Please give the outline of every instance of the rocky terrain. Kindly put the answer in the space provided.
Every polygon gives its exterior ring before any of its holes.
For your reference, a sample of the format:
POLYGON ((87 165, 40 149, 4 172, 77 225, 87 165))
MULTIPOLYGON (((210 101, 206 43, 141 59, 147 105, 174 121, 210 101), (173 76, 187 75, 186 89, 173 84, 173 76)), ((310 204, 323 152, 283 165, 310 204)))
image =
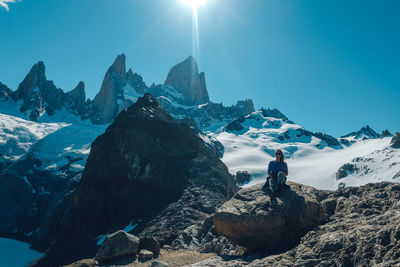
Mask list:
MULTIPOLYGON (((400 264, 400 228, 398 223, 400 219, 400 184, 385 182, 341 189, 336 191, 322 191, 306 186, 289 182, 290 189, 284 189, 275 197, 258 185, 241 190, 232 198, 224 203, 211 218, 204 221, 201 227, 193 226, 191 231, 186 231, 186 240, 191 240, 192 245, 183 250, 176 246, 168 251, 161 251, 160 257, 153 257, 141 263, 134 258, 113 261, 114 266, 151 266, 156 266, 161 258, 170 266, 306 266, 396 266, 400 264), (199 232, 203 232, 203 240, 223 239, 220 233, 233 242, 236 246, 229 242, 224 243, 226 248, 236 249, 236 253, 227 254, 225 250, 216 249, 211 251, 210 243, 193 243, 199 232), (185 261, 173 261, 180 257, 172 252, 176 250, 181 255, 192 255, 185 261), (190 263, 197 258, 198 263, 190 263), (172 259, 167 255, 175 255, 172 259), (193 239, 188 238, 188 232, 193 239), (196 227, 198 231, 192 231, 196 227)), ((91 262, 93 266, 103 266, 94 260, 84 260, 91 262)))
POLYGON ((85 169, 73 196, 70 210, 60 237, 56 241, 44 257, 34 266, 50 266, 54 264, 67 263, 90 255, 96 251, 99 236, 124 228, 128 225, 135 225, 131 232, 145 236, 157 237, 161 244, 170 244, 182 230, 199 222, 214 212, 216 207, 232 196, 237 189, 234 179, 214 151, 207 146, 187 124, 177 121, 164 111, 150 94, 146 94, 133 105, 120 113, 114 123, 109 126, 104 134, 98 137, 93 144, 85 169))
POLYGON ((326 223, 316 227, 303 236, 295 247, 287 251, 264 256, 259 255, 226 260, 221 257, 215 257, 189 266, 396 266, 400 264, 400 229, 398 224, 400 217, 400 184, 386 183, 377 183, 358 187, 347 188, 333 192, 318 192, 321 204, 324 208, 326 213, 326 223))

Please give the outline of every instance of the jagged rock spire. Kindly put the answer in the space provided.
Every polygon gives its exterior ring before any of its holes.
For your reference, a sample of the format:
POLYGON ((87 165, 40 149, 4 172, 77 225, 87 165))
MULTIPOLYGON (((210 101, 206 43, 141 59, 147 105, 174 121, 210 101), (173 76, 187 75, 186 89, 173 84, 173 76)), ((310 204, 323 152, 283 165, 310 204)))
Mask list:
POLYGON ((93 100, 93 112, 94 112, 92 120, 94 123, 103 124, 112 122, 117 115, 118 111, 118 99, 122 98, 123 88, 126 84, 126 59, 125 54, 121 54, 116 58, 114 62, 109 68, 106 73, 100 90, 93 100))
POLYGON ((201 104, 209 102, 209 97, 206 86, 205 75, 203 72, 199 74, 197 63, 193 56, 189 56, 186 60, 174 66, 169 72, 164 84, 173 87, 182 94, 185 100, 186 104, 190 105, 194 105, 201 104))

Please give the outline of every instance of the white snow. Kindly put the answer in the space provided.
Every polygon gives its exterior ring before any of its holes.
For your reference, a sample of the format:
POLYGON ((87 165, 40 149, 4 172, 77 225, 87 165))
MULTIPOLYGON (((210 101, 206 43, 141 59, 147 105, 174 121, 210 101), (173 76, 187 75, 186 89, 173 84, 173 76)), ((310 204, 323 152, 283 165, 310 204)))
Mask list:
MULTIPOLYGON (((143 94, 138 93, 131 85, 127 84, 123 89, 124 97, 126 100, 129 100, 133 102, 134 103, 136 102, 138 98, 143 96, 143 94)), ((120 104, 123 102, 119 103, 120 104)))
MULTIPOLYGON (((56 170, 68 163, 67 155, 73 159, 82 158, 81 160, 74 162, 72 168, 75 170, 83 170, 87 158, 90 152, 90 146, 94 139, 105 131, 107 126, 103 125, 94 125, 88 121, 83 121, 75 116, 66 111, 56 113, 55 118, 51 117, 51 120, 61 120, 65 119, 68 123, 64 122, 34 122, 15 116, 0 114, 0 151, 3 159, 15 161, 30 153, 42 162, 41 169, 56 170)), ((48 120, 46 113, 40 120, 48 120)), ((4 108, 3 104, 7 105, 7 103, 0 103, 0 107, 4 108)))
POLYGON ((29 243, 20 242, 15 240, 4 238, 0 238, 0 266, 5 267, 23 267, 27 266, 30 262, 39 258, 43 255, 43 254, 31 249, 29 243))
POLYGON ((66 126, 66 123, 38 123, 26 120, 16 117, 3 114, 0 113, 0 152, 6 159, 15 160, 19 158, 29 151, 29 150, 34 143, 48 135, 66 126))
MULTIPOLYGON (((336 180, 336 171, 344 164, 350 162, 353 158, 365 156, 378 150, 384 149, 390 142, 391 138, 360 140, 348 147, 344 146, 336 148, 326 146, 325 142, 316 137, 306 136, 297 137, 295 129, 302 129, 299 125, 288 123, 281 119, 263 117, 261 113, 255 112, 241 124, 246 128, 238 132, 227 132, 220 129, 214 136, 225 146, 225 152, 222 159, 233 175, 240 170, 247 170, 252 174, 253 178, 250 183, 244 186, 249 186, 258 183, 264 182, 267 174, 267 168, 268 162, 274 159, 274 151, 279 148, 283 151, 289 167, 289 173, 288 180, 313 186, 320 189, 337 189, 339 183, 344 181, 346 185, 360 185, 376 181, 386 180, 393 181, 393 176, 400 171, 400 164, 394 166, 390 172, 384 172, 388 168, 382 167, 382 171, 376 171, 367 175, 360 176, 356 174, 341 180, 336 180), (286 131, 291 138, 283 141, 278 138, 286 131)), ((369 168, 379 169, 382 156, 376 156, 375 165, 369 168)), ((392 164, 396 159, 387 162, 392 164)))
POLYGON ((356 166, 356 170, 351 173, 348 172, 348 176, 339 180, 347 185, 358 186, 367 183, 372 183, 381 181, 385 181, 400 182, 400 149, 394 149, 388 146, 387 146, 382 149, 377 149, 377 150, 362 157, 356 157, 347 163, 353 164, 356 166))

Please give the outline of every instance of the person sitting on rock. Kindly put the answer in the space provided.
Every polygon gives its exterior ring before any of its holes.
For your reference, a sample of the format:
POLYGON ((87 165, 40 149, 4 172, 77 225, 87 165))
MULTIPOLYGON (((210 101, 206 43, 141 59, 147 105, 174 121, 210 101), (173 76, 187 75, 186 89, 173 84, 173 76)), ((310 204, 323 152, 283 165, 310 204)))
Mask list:
POLYGON ((275 157, 276 157, 274 161, 270 161, 268 167, 268 172, 267 181, 263 187, 264 188, 269 187, 273 193, 277 193, 284 185, 286 183, 288 172, 288 167, 286 162, 284 162, 284 156, 282 151, 278 149, 275 152, 275 157))

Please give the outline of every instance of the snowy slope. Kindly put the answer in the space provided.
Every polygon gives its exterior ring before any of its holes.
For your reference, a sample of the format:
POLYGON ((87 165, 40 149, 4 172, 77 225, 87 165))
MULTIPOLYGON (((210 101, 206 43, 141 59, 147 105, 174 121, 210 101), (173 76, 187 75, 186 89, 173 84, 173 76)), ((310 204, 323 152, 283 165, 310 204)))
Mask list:
MULTIPOLYGON (((377 149, 377 150, 364 156, 357 156, 340 168, 336 176, 339 181, 349 185, 357 186, 362 184, 383 181, 400 182, 400 149, 396 149, 389 146, 377 149)), ((385 138, 390 140, 392 138, 385 138)))
POLYGON ((0 153, 2 154, 2 158, 8 160, 17 160, 27 153, 30 150, 31 146, 46 136, 66 126, 66 123, 38 123, 22 119, 17 117, 6 115, 0 113, 0 153))
MULTIPOLYGON (((275 149, 280 149, 284 152, 286 160, 289 166, 289 180, 306 184, 322 189, 336 189, 341 181, 336 180, 336 171, 344 164, 352 160, 353 158, 365 156, 375 151, 384 149, 390 142, 391 138, 359 140, 350 146, 329 146, 327 142, 309 133, 302 127, 286 119, 270 117, 265 117, 261 111, 257 111, 249 116, 241 122, 238 131, 227 131, 226 127, 219 130, 215 135, 216 139, 224 145, 225 149, 224 155, 222 159, 228 167, 231 173, 234 174, 238 171, 243 170, 249 171, 252 175, 253 179, 248 185, 252 185, 256 183, 264 182, 267 172, 266 168, 269 161, 274 159, 274 153, 275 149)), ((359 184, 364 184, 378 179, 371 176, 369 179, 351 181, 350 176, 346 185, 359 184)), ((381 179, 388 179, 389 176, 383 175, 381 179)), ((397 169, 399 172, 399 164, 397 169)))
MULTIPOLYGON (((15 161, 28 154, 41 161, 42 165, 37 168, 42 169, 57 171, 68 163, 69 159, 74 161, 70 167, 75 171, 82 171, 90 151, 90 145, 98 135, 102 134, 105 130, 106 126, 102 125, 94 125, 88 121, 83 121, 76 117, 69 116, 67 112, 65 117, 61 111, 56 117, 46 118, 47 115, 43 116, 40 121, 63 121, 75 121, 70 123, 62 122, 34 122, 10 115, 0 114, 0 152, 2 155, 1 160, 15 161)), ((1 102, 0 106, 6 104, 1 102)), ((8 109, 12 113, 12 109, 8 109)))

